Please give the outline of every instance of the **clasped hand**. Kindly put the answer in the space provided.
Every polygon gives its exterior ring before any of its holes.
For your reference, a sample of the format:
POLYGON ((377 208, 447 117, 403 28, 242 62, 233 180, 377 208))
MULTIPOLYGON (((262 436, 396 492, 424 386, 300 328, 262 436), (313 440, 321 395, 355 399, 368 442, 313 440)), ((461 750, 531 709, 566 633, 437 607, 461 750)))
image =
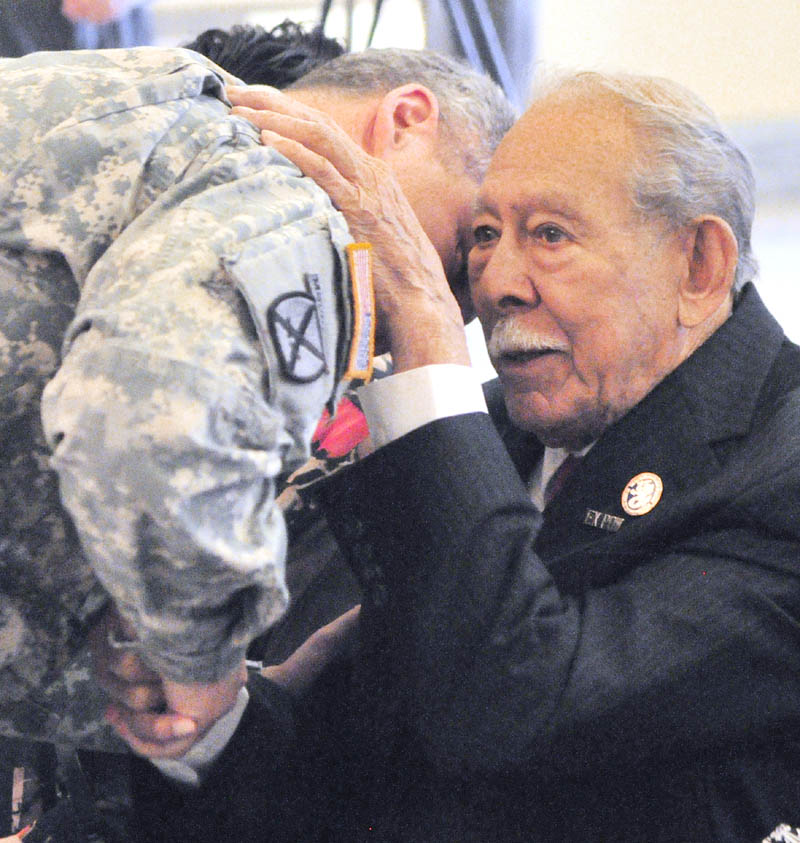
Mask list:
POLYGON ((248 681, 244 660, 228 675, 214 683, 179 683, 163 677, 153 671, 136 651, 115 645, 115 641, 133 639, 132 631, 115 610, 109 608, 90 634, 89 642, 95 679, 108 695, 111 701, 106 713, 107 720, 136 753, 153 758, 178 758, 185 754, 191 747, 216 721, 233 707, 240 689, 248 681))
MULTIPOLYGON (((235 704, 240 689, 248 679, 244 661, 228 676, 216 683, 181 684, 165 679, 151 669, 136 651, 114 645, 114 641, 132 639, 132 630, 111 607, 91 632, 90 641, 95 678, 111 699, 106 716, 122 739, 137 753, 155 759, 180 758, 235 704)), ((360 606, 356 606, 316 632, 282 664, 266 667, 261 672, 263 677, 279 685, 295 698, 303 697, 326 667, 334 661, 352 658, 357 644, 360 606)))

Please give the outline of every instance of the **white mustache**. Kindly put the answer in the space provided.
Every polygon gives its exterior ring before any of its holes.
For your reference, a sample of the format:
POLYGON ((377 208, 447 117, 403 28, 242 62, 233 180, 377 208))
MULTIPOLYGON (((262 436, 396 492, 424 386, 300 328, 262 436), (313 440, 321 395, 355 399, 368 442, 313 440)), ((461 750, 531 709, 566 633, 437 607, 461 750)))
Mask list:
POLYGON ((501 317, 493 327, 491 334, 487 342, 487 347, 490 358, 494 361, 509 353, 554 351, 569 352, 569 347, 565 341, 546 336, 538 332, 522 327, 514 317, 501 317))

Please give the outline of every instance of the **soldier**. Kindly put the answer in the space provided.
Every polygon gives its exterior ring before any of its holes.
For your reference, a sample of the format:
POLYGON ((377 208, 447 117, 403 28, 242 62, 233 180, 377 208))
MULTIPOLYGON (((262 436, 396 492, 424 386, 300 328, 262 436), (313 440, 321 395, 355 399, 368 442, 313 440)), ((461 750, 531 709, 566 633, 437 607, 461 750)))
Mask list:
MULTIPOLYGON (((111 596, 136 636, 135 649, 164 676, 174 708, 192 714, 196 682, 227 693, 242 682, 242 658, 250 640, 280 615, 286 604, 283 570, 286 531, 273 502, 275 477, 306 459, 309 439, 324 407, 332 409, 349 377, 368 374, 372 314, 363 249, 352 248, 346 224, 323 192, 266 145, 247 121, 230 116, 223 85, 236 81, 214 65, 180 49, 41 54, 0 63, 4 78, 0 140, 0 297, 0 734, 109 747, 87 695, 74 696, 74 680, 58 682, 111 596)), ((437 56, 390 50, 362 58, 371 89, 334 90, 298 92, 329 111, 396 172, 453 276, 464 264, 457 231, 466 230, 480 166, 511 122, 511 109, 491 82, 437 56)))

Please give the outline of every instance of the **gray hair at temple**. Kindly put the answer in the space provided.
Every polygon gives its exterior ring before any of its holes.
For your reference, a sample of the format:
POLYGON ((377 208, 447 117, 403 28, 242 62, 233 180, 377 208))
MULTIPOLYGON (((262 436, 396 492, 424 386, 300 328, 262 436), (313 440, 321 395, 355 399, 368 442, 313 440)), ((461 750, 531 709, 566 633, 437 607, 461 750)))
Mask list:
POLYGON ((483 177, 494 150, 516 119, 517 114, 499 87, 491 79, 452 59, 432 51, 390 48, 386 49, 371 49, 334 58, 312 70, 292 85, 292 89, 327 88, 357 91, 361 93, 386 93, 395 88, 415 81, 429 88, 437 97, 445 147, 457 151, 467 173, 478 180, 483 177))
POLYGON ((737 290, 756 276, 758 267, 751 248, 751 233, 755 203, 755 185, 752 170, 745 156, 723 129, 711 109, 688 89, 668 79, 624 74, 609 74, 586 71, 545 78, 536 86, 535 101, 551 97, 571 99, 611 95, 619 102, 632 126, 641 136, 640 155, 631 170, 633 201, 637 208, 647 214, 665 218, 672 226, 681 227, 704 213, 718 216, 730 224, 737 241, 739 253, 734 285, 737 290))

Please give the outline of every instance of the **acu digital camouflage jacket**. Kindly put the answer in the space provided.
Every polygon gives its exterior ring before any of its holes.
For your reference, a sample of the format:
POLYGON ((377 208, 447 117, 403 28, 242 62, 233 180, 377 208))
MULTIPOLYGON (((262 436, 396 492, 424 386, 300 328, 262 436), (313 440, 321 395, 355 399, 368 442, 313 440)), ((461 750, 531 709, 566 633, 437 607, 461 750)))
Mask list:
POLYGON ((0 734, 85 737, 95 729, 87 699, 70 702, 88 674, 81 666, 64 671, 80 651, 88 624, 110 594, 136 628, 142 650, 152 666, 178 681, 215 681, 235 666, 250 640, 283 612, 287 600, 284 579, 285 528, 274 503, 274 478, 306 460, 309 440, 323 410, 337 401, 353 319, 344 249, 350 238, 345 224, 324 193, 274 151, 259 144, 256 129, 227 112, 220 69, 179 49, 142 48, 130 50, 40 54, 0 62, 0 474, 0 734))

